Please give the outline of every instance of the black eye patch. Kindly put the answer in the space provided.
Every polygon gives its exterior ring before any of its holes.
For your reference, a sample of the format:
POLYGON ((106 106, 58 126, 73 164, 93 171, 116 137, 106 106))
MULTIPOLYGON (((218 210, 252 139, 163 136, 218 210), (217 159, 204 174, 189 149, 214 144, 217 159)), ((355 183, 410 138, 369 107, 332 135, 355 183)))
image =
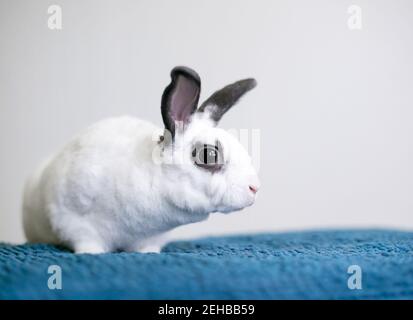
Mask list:
POLYGON ((209 144, 200 143, 196 143, 192 151, 192 157, 196 166, 205 169, 214 173, 221 170, 224 164, 223 153, 222 147, 219 141, 216 141, 215 145, 209 144))

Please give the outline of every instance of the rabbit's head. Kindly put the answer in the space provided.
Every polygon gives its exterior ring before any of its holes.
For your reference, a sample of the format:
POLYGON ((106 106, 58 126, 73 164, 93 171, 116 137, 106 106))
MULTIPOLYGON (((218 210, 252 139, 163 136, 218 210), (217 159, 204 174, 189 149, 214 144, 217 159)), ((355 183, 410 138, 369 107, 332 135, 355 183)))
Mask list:
POLYGON ((233 135, 222 129, 215 127, 221 118, 239 99, 242 95, 256 86, 256 81, 252 79, 246 79, 231 84, 216 92, 211 96, 198 108, 198 104, 201 88, 201 82, 197 72, 185 67, 175 67, 171 73, 171 82, 163 93, 161 107, 162 116, 166 132, 159 143, 162 161, 162 189, 168 200, 181 209, 195 213, 228 212, 239 210, 254 203, 259 186, 259 180, 248 153, 237 139, 233 135))

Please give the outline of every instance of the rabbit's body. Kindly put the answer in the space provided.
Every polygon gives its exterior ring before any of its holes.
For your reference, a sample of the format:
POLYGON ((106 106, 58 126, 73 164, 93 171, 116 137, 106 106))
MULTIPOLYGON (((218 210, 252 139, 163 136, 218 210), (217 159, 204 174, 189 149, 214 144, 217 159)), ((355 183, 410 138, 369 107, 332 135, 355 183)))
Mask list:
POLYGON ((73 140, 57 155, 48 161, 27 183, 24 202, 24 228, 29 241, 60 243, 73 247, 79 252, 88 251, 145 250, 145 240, 182 224, 198 221, 206 218, 206 214, 188 215, 167 202, 161 201, 163 186, 166 182, 162 175, 162 167, 153 165, 152 153, 163 130, 145 121, 130 117, 109 118, 93 125, 73 140))
POLYGON ((247 79, 226 87, 216 93, 196 112, 200 89, 200 81, 198 75, 190 69, 180 67, 172 71, 172 82, 165 90, 162 101, 162 112, 165 128, 159 128, 148 122, 132 117, 111 118, 94 124, 72 140, 56 155, 48 160, 27 182, 24 194, 23 209, 24 230, 29 241, 62 244, 79 253, 99 253, 119 250, 130 251, 155 251, 154 242, 156 237, 177 226, 203 220, 212 212, 229 212, 241 209, 254 203, 259 182, 249 156, 237 139, 221 129, 215 128, 216 123, 229 107, 236 102, 241 95, 255 86, 255 82, 247 79))

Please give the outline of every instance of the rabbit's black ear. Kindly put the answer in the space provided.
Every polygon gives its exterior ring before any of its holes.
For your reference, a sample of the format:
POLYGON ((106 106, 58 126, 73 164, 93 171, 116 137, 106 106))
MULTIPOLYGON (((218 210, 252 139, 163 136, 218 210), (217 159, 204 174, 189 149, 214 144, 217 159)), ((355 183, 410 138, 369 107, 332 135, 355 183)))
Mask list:
POLYGON ((238 81, 223 88, 219 90, 214 93, 202 104, 198 110, 198 112, 209 112, 211 118, 216 124, 221 118, 232 106, 236 104, 241 97, 247 92, 251 90, 255 87, 257 83, 255 79, 250 78, 238 81))
POLYGON ((175 67, 171 72, 171 82, 164 91, 161 103, 161 111, 165 129, 169 131, 172 139, 173 139, 175 135, 176 125, 183 126, 189 121, 190 117, 196 110, 199 99, 201 87, 201 82, 197 73, 192 69, 185 67, 175 67))

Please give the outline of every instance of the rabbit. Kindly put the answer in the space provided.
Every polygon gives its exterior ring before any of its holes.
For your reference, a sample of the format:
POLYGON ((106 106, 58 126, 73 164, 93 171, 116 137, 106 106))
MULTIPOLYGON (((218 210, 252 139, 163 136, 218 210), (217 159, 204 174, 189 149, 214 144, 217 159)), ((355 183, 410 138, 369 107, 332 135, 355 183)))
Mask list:
POLYGON ((160 128, 146 121, 128 116, 115 117, 97 122, 75 137, 58 153, 46 161, 26 182, 23 198, 23 226, 28 242, 40 242, 65 246, 76 253, 94 254, 123 251, 128 252, 160 252, 162 235, 176 227, 205 220, 213 212, 227 213, 240 210, 254 203, 260 183, 249 154, 235 137, 226 131, 216 127, 222 116, 247 92, 256 86, 255 79, 246 79, 233 83, 214 93, 198 108, 201 86, 200 77, 193 69, 180 66, 171 71, 171 81, 164 91, 161 100, 161 111, 164 128, 160 128))

